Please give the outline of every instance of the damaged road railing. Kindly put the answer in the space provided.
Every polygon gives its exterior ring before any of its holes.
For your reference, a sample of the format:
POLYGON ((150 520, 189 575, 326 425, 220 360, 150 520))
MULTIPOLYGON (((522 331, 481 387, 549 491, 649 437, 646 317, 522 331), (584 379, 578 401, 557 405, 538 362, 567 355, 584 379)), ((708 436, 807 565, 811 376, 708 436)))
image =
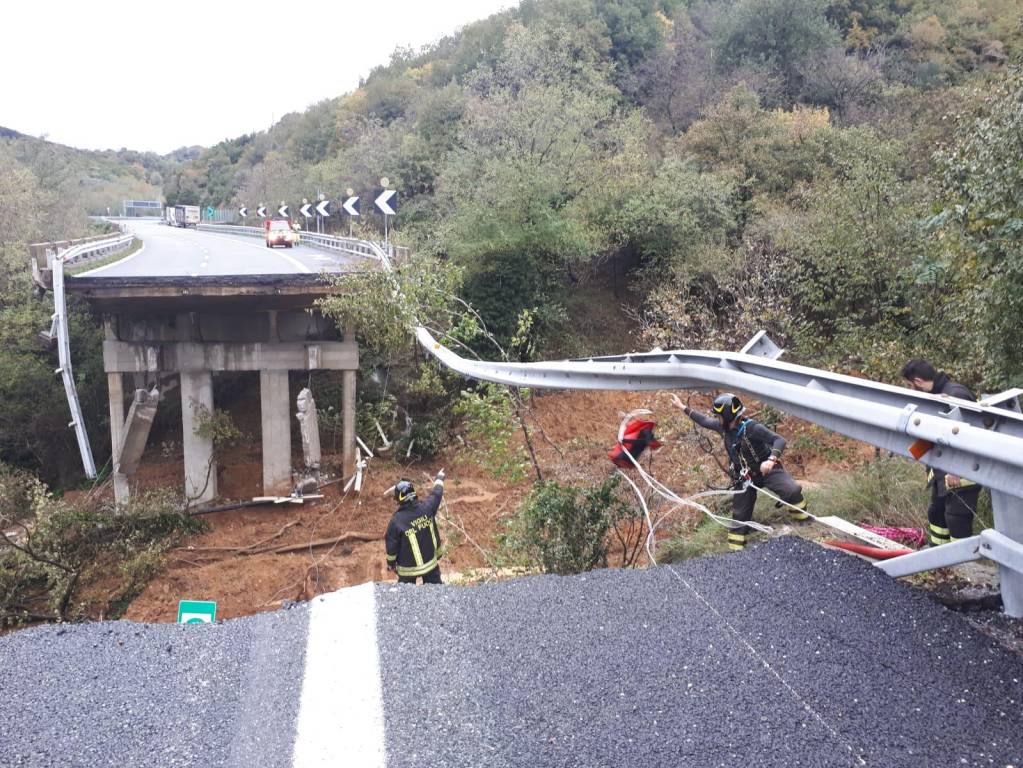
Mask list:
POLYGON ((996 529, 952 545, 891 559, 878 565, 891 575, 905 575, 983 557, 999 564, 1003 602, 1007 615, 1023 617, 1023 417, 1018 399, 1023 390, 1015 389, 974 402, 931 394, 778 361, 782 351, 761 331, 739 352, 675 350, 537 363, 506 363, 466 360, 439 343, 425 328, 418 328, 418 341, 444 365, 468 377, 519 387, 643 391, 666 389, 734 389, 749 393, 765 403, 816 424, 899 455, 920 460, 930 466, 970 479, 991 489, 996 529))
POLYGON ((40 337, 47 343, 56 342, 58 352, 59 366, 56 370, 62 377, 72 419, 69 426, 74 427, 86 477, 95 479, 97 473, 78 397, 72 369, 65 291, 64 266, 95 255, 112 253, 128 247, 134 239, 134 235, 127 233, 117 233, 112 235, 90 238, 80 241, 36 244, 31 246, 33 276, 40 288, 52 288, 54 299, 54 311, 50 330, 41 333, 40 337))

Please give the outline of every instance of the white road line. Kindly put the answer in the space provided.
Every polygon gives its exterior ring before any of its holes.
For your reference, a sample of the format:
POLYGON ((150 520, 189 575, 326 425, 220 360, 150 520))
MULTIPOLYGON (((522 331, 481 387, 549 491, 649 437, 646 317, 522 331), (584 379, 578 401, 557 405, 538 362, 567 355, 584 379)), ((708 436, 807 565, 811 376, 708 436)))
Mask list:
POLYGON ((91 276, 112 268, 123 264, 135 258, 144 252, 145 248, 145 243, 143 242, 139 249, 124 258, 106 265, 84 272, 76 274, 74 277, 78 277, 91 276))
POLYGON ((372 582, 315 598, 311 605, 306 652, 306 665, 296 730, 296 738, 293 756, 293 768, 321 768, 341 766, 348 768, 384 768, 386 761, 379 654, 377 642, 374 587, 372 582))
MULTIPOLYGON (((265 244, 261 247, 239 239, 248 236, 238 235, 223 235, 206 231, 202 231, 202 235, 229 240, 237 244, 256 248, 265 249, 265 244)), ((285 259, 304 273, 312 273, 313 270, 298 260, 286 254, 278 252, 276 248, 269 249, 280 257, 285 259)))

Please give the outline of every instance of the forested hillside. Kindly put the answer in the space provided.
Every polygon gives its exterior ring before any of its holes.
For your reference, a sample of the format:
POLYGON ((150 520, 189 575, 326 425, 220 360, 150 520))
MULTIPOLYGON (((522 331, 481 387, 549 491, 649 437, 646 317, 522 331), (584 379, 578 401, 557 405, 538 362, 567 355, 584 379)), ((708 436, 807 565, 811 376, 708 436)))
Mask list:
POLYGON ((735 347, 764 325, 803 359, 890 378, 906 355, 926 353, 973 384, 996 388, 1023 374, 1018 207, 1005 168, 1019 168, 1017 149, 999 136, 1018 131, 1020 3, 1015 0, 710 0, 526 0, 517 8, 472 25, 422 51, 399 50, 355 91, 284 118, 272 130, 221 143, 166 177, 167 199, 218 205, 266 202, 372 189, 385 174, 400 191, 398 237, 418 251, 462 268, 461 290, 503 340, 511 337, 528 309, 535 352, 573 351, 573 291, 610 261, 618 275, 625 268, 639 302, 632 308, 649 344, 735 347))

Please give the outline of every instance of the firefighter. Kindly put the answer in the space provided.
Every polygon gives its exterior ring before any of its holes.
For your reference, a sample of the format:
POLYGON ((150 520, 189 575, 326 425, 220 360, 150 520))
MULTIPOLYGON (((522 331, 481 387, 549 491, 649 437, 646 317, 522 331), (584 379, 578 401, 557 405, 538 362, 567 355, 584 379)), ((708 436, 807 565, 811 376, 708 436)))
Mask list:
MULTIPOLYGON (((785 439, 758 422, 744 416, 745 408, 739 398, 730 393, 722 393, 713 402, 714 417, 694 411, 673 394, 673 404, 700 426, 720 433, 724 440, 734 487, 739 488, 748 479, 754 485, 767 490, 792 507, 786 507, 793 522, 805 522, 808 518, 801 487, 783 467, 780 458, 786 445, 785 439)), ((756 502, 757 490, 750 485, 744 491, 733 496, 733 519, 742 522, 751 520, 756 502)), ((728 541, 730 549, 741 550, 746 546, 750 533, 749 526, 740 526, 729 530, 728 541)))
POLYGON ((418 501, 415 489, 411 481, 402 478, 394 487, 394 497, 399 505, 390 522, 386 534, 387 569, 397 572, 399 583, 415 583, 420 576, 425 584, 442 584, 439 563, 440 536, 436 521, 436 515, 442 498, 444 474, 442 469, 435 478, 431 492, 425 500, 418 501))
MULTIPOLYGON (((972 536, 972 524, 981 487, 972 481, 928 466, 928 485, 930 489, 930 502, 928 510, 929 542, 932 547, 972 536)), ((913 389, 937 395, 944 395, 970 401, 977 400, 966 386, 952 380, 946 373, 937 371, 931 363, 922 359, 911 359, 903 366, 902 375, 913 389)))

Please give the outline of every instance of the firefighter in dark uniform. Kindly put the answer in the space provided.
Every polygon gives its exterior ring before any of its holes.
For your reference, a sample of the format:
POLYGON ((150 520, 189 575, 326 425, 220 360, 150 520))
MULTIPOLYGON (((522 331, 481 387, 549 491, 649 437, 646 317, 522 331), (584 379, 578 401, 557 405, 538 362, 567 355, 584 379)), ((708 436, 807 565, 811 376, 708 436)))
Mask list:
POLYGON ((413 484, 408 480, 401 480, 394 486, 394 498, 400 504, 389 524, 386 535, 387 569, 397 572, 399 583, 415 583, 420 576, 425 584, 442 584, 439 566, 440 536, 436 521, 436 517, 443 493, 444 473, 442 469, 436 477, 430 495, 424 500, 419 502, 413 484))
MULTIPOLYGON (((936 546, 972 536, 973 519, 981 487, 972 481, 928 467, 928 483, 931 493, 928 515, 930 545, 936 546)), ((903 368, 902 375, 913 389, 937 395, 944 395, 974 402, 976 398, 967 387, 950 379, 946 373, 937 371, 930 362, 920 359, 911 359, 903 368)))
MULTIPOLYGON (((724 392, 713 401, 714 417, 692 410, 675 395, 672 402, 699 426, 718 432, 723 437, 733 481, 738 488, 747 478, 755 486, 766 489, 783 501, 796 507, 787 507, 791 521, 802 522, 808 519, 801 487, 783 467, 780 458, 786 446, 785 439, 755 420, 744 417, 745 408, 737 396, 724 392)), ((748 486, 744 492, 733 496, 733 519, 742 522, 752 520, 758 491, 748 486)), ((747 543, 750 533, 749 526, 741 526, 730 530, 728 537, 729 548, 740 551, 747 543)))

